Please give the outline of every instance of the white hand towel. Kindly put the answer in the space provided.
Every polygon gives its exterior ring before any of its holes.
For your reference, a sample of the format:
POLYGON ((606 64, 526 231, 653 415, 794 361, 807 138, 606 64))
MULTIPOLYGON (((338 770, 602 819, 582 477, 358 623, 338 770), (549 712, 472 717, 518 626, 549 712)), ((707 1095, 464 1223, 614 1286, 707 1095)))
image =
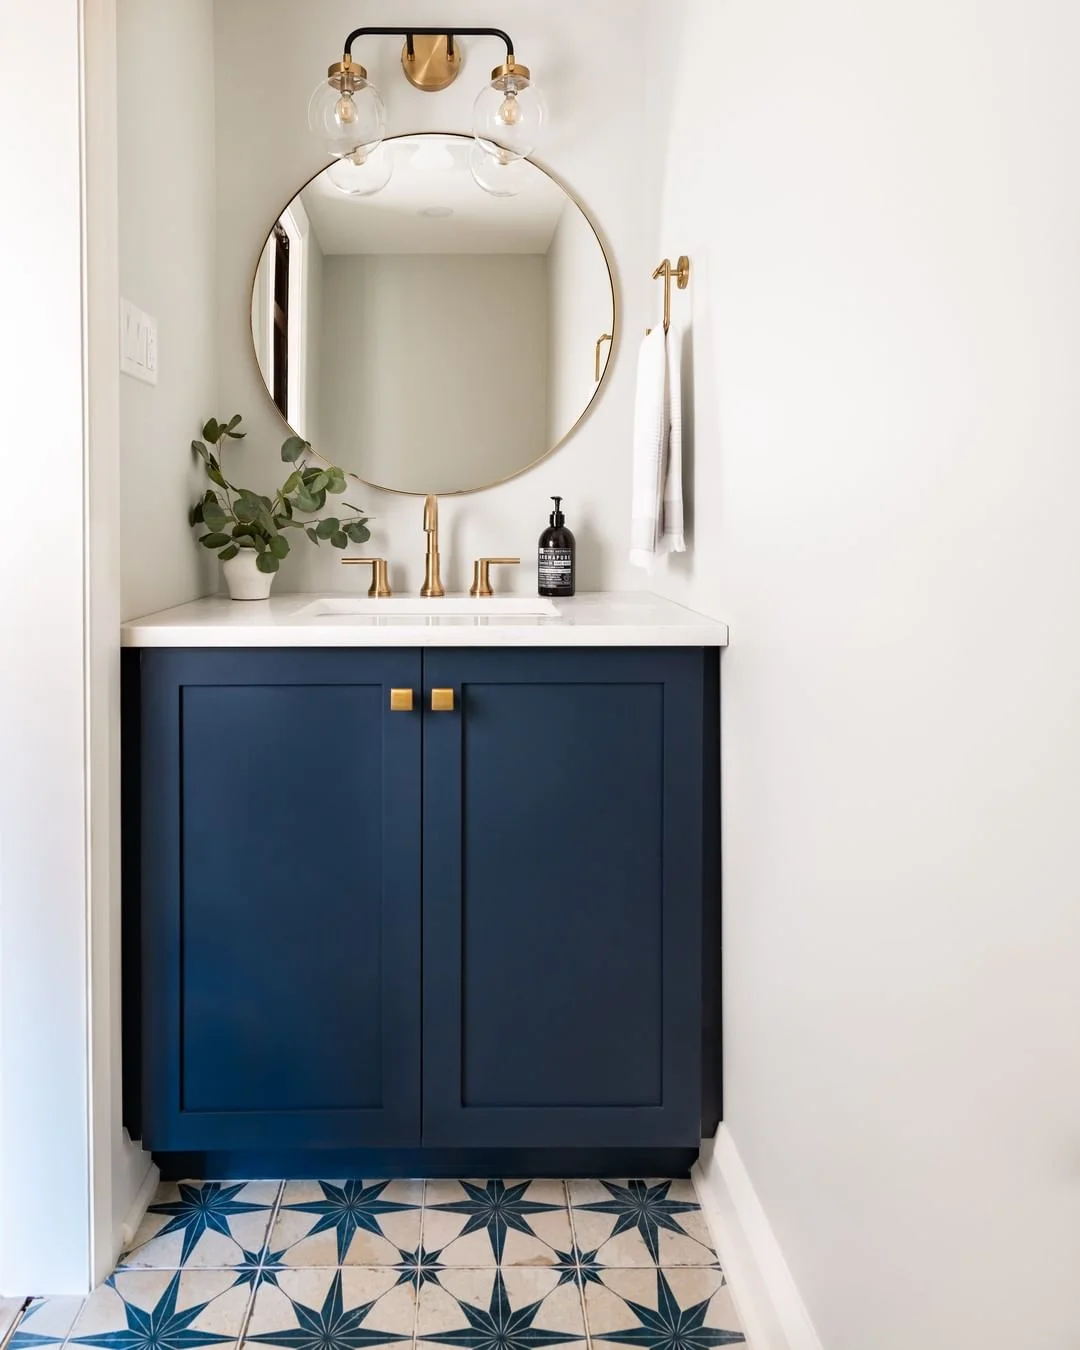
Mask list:
POLYGON ((646 336, 640 351, 635 409, 632 478, 631 564, 650 570, 658 554, 684 551, 682 480, 681 378, 679 363, 679 336, 674 328, 667 334, 659 327, 646 336))

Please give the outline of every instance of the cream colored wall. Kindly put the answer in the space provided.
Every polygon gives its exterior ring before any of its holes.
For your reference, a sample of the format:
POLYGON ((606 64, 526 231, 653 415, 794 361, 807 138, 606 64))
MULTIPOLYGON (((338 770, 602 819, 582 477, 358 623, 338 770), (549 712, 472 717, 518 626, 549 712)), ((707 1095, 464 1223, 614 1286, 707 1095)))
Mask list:
POLYGON ((160 371, 156 387, 124 375, 120 391, 122 616, 133 617, 198 597, 216 584, 215 566, 193 543, 186 510, 204 485, 188 447, 207 417, 224 411, 218 404, 217 360, 214 64, 214 0, 118 0, 120 294, 158 319, 160 371))
POLYGON ((505 477, 509 468, 536 460, 551 446, 546 434, 548 317, 546 268, 543 257, 531 255, 409 255, 335 255, 325 259, 324 285, 333 302, 325 306, 321 339, 322 379, 318 405, 323 421, 319 450, 339 464, 363 464, 366 478, 419 493, 452 491, 463 482, 493 482, 505 477))
POLYGON ((654 578, 659 589, 730 621, 732 642, 723 659, 726 1124, 827 1350, 1002 1350, 1080 1346, 1076 1272, 1080 1226, 1080 1080, 1075 1071, 1080 1013, 1077 821, 1080 816, 1080 529, 1080 251, 1080 98, 1075 73, 1080 11, 1064 0, 869 3, 865 0, 690 0, 666 81, 663 41, 679 14, 657 7, 652 90, 670 95, 674 120, 659 140, 655 252, 691 254, 695 276, 675 315, 692 316, 694 549, 654 578))
MULTIPOLYGON (((297 0, 220 0, 215 8, 217 115, 220 399, 224 408, 243 411, 252 435, 233 459, 234 471, 273 486, 279 472, 278 451, 286 432, 261 385, 248 331, 251 280, 269 224, 302 182, 324 162, 306 127, 307 98, 354 25, 400 22, 400 6, 388 0, 369 1, 360 16, 351 0, 330 0, 315 7, 297 0)), ((543 81, 553 114, 540 157, 581 196, 611 245, 630 335, 641 327, 651 291, 647 278, 639 147, 645 119, 640 93, 642 0, 596 0, 587 7, 553 6, 540 0, 501 0, 494 22, 512 32, 519 54, 543 81), (602 49, 607 59, 603 96, 598 98, 592 55, 602 49)), ((623 347, 607 393, 579 435, 537 469, 499 488, 443 502, 444 578, 449 588, 467 589, 474 556, 494 552, 520 553, 527 563, 510 582, 525 593, 534 590, 536 540, 546 524, 550 494, 562 493, 579 543, 579 587, 640 587, 625 565, 629 509, 629 445, 632 411, 633 357, 623 347)), ((436 96, 409 87, 399 68, 400 41, 377 39, 364 42, 363 61, 384 94, 395 131, 469 130, 475 94, 502 53, 497 41, 468 40, 465 70, 454 87, 436 96)), ((364 506, 377 516, 371 548, 392 558, 392 582, 398 591, 418 590, 424 573, 420 501, 359 488, 364 506)), ((331 550, 296 550, 277 583, 287 589, 355 590, 360 581, 331 550)), ((461 0, 452 17, 461 26, 491 24, 491 8, 480 0, 461 0)), ((422 0, 409 13, 417 23, 444 21, 444 7, 422 0)))

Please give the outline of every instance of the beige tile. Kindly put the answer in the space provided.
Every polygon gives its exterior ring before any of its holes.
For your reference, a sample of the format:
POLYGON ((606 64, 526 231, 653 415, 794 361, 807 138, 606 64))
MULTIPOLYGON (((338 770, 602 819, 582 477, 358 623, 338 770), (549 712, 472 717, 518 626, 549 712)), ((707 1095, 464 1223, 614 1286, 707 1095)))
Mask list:
POLYGON ((569 1251, 572 1239, 564 1182, 556 1180, 479 1180, 462 1181, 430 1181, 426 1183, 423 1240, 425 1249, 441 1251, 440 1260, 447 1266, 476 1268, 494 1265, 533 1267, 553 1266, 558 1260, 557 1252, 569 1251), (474 1232, 465 1231, 476 1224, 474 1232))
POLYGON ((657 1341, 670 1338, 672 1343, 693 1343, 692 1328, 699 1327, 709 1330, 711 1345, 743 1344, 745 1339, 722 1272, 718 1270, 685 1268, 669 1270, 613 1269, 603 1271, 602 1284, 587 1283, 584 1292, 587 1324, 590 1336, 603 1338, 606 1345, 636 1345, 638 1332, 648 1324, 631 1305, 637 1305, 657 1315, 663 1330, 652 1329, 657 1341))
POLYGON ((414 1252, 420 1244, 423 1181, 287 1182, 270 1238, 270 1249, 284 1254, 281 1259, 286 1265, 299 1267, 349 1265, 372 1267, 398 1264, 401 1250, 414 1252))
POLYGON ((304 1324, 313 1344, 356 1344, 356 1331, 362 1331, 367 1345, 412 1341, 416 1317, 416 1292, 412 1282, 398 1283, 398 1273, 389 1269, 349 1267, 342 1270, 310 1269, 284 1271, 278 1277, 279 1287, 265 1283, 257 1293, 244 1342, 289 1348, 302 1324, 297 1308, 304 1309, 304 1324))
POLYGON ((597 1250, 597 1260, 606 1267, 667 1267, 711 1265, 717 1260, 705 1220, 690 1181, 651 1178, 609 1181, 573 1180, 568 1183, 573 1225, 578 1245, 582 1250, 597 1250), (600 1209, 585 1208, 598 1204, 600 1209), (625 1231, 615 1233, 621 1225, 625 1231))
POLYGON ((182 1271, 146 1270, 120 1272, 88 1298, 72 1332, 72 1343, 93 1344, 118 1332, 135 1329, 143 1314, 153 1313, 157 1329, 157 1345, 166 1346, 184 1330, 208 1334, 223 1344, 235 1344, 239 1338, 251 1291, 246 1285, 237 1286, 232 1271, 190 1269, 182 1271))
POLYGON ((63 1344, 86 1300, 79 1297, 58 1297, 35 1300, 24 1313, 8 1343, 7 1350, 20 1350, 31 1345, 63 1344))
POLYGON ((278 1182, 223 1183, 180 1182, 161 1185, 133 1241, 121 1259, 120 1268, 222 1268, 241 1263, 245 1251, 259 1252, 265 1239, 280 1186, 278 1182))
POLYGON ((481 1333, 491 1345, 512 1343, 516 1336, 525 1341, 531 1328, 564 1335, 566 1343, 584 1341, 585 1331, 579 1290, 573 1282, 560 1284, 558 1273, 543 1268, 456 1269, 441 1273, 439 1285, 425 1284, 421 1291, 417 1329, 417 1340, 436 1344, 450 1333, 468 1329, 472 1324, 463 1307, 469 1306, 474 1321, 481 1323, 481 1333), (512 1331, 508 1329, 509 1318, 515 1319, 512 1331), (526 1309, 529 1316, 520 1320, 526 1309))

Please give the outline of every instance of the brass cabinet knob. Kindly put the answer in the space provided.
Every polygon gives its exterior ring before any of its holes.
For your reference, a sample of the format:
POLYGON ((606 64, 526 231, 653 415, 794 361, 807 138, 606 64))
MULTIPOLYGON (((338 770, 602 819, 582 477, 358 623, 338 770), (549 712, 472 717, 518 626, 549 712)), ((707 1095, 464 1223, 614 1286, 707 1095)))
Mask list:
POLYGON ((398 712, 412 712, 414 707, 414 691, 410 689, 391 688, 390 693, 390 710, 398 712))
POLYGON ((473 581, 469 594, 474 597, 491 597, 494 593, 490 580, 490 566, 494 564, 503 565, 520 565, 520 558, 500 557, 491 557, 477 559, 474 565, 473 581))
POLYGON ((434 712, 454 711, 455 703, 454 689, 436 688, 431 690, 431 707, 434 712))
POLYGON ((389 584, 387 560, 380 558, 369 558, 347 557, 341 559, 342 565, 372 565, 372 584, 368 591, 368 596, 374 598, 388 598, 393 595, 389 584))

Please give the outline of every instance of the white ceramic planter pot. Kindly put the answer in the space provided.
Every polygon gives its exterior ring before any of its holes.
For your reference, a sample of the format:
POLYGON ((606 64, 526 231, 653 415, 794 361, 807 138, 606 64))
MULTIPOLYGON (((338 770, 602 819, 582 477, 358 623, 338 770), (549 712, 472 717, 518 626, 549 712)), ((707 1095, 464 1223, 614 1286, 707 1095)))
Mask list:
POLYGON ((222 564, 223 569, 230 597, 234 600, 266 600, 270 594, 275 574, 261 572, 257 566, 257 553, 252 549, 242 549, 236 557, 222 564))

